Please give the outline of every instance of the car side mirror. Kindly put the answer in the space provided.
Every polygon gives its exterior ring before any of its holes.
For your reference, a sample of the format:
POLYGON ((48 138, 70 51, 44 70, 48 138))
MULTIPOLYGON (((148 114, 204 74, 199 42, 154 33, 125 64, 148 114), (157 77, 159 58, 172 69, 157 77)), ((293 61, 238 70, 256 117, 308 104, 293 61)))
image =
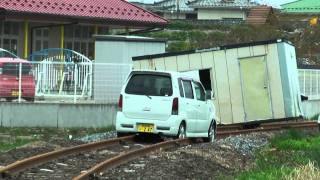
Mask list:
POLYGON ((211 100, 213 97, 213 92, 210 90, 206 90, 206 100, 211 100))

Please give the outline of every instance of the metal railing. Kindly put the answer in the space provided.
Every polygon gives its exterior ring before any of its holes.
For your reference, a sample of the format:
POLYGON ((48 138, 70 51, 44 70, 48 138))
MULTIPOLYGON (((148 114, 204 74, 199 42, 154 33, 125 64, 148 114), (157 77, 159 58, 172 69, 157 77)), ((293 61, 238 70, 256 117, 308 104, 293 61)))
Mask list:
POLYGON ((131 71, 133 65, 127 64, 101 63, 87 62, 76 63, 74 62, 59 62, 47 60, 49 61, 33 62, 6 62, 0 69, 0 96, 1 100, 22 102, 27 101, 65 102, 76 103, 117 103, 121 89, 128 75, 131 71))
POLYGON ((300 89, 301 93, 307 96, 308 96, 309 99, 312 100, 320 99, 320 69, 300 69, 298 70, 299 74, 299 79, 300 89))
POLYGON ((43 61, 41 62, 32 62, 34 78, 35 78, 36 86, 35 93, 36 97, 51 98, 67 99, 73 98, 74 102, 78 99, 89 99, 92 95, 92 77, 93 73, 92 69, 93 65, 92 63, 82 63, 64 62, 43 61))

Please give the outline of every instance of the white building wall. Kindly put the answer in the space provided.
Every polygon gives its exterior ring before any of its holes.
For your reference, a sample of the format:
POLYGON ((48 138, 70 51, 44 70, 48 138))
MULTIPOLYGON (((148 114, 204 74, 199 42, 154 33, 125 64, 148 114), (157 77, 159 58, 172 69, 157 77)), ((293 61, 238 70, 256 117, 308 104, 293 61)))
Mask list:
POLYGON ((184 13, 179 13, 179 16, 177 13, 173 13, 168 12, 164 13, 164 15, 163 15, 165 19, 186 19, 186 14, 184 13))
POLYGON ((244 20, 246 20, 246 12, 243 10, 227 10, 209 9, 198 9, 198 19, 201 20, 219 20, 231 18, 240 18, 244 20))
MULTIPOLYGON (((101 102, 111 99, 120 94, 121 88, 128 75, 132 69, 130 68, 133 64, 132 57, 136 56, 140 56, 153 54, 164 53, 165 51, 165 42, 159 42, 155 41, 145 40, 141 37, 121 36, 123 37, 115 36, 124 40, 114 40, 106 38, 101 37, 102 40, 98 39, 95 43, 95 63, 93 71, 94 73, 94 97, 95 101, 101 102), (106 94, 105 86, 101 86, 101 84, 110 84, 110 88, 109 86, 106 94), (106 81, 107 77, 112 77, 113 81, 111 82, 106 81), (122 39, 125 37, 130 40, 122 39)), ((133 66, 140 69, 150 69, 149 62, 145 62, 138 66, 133 66)))

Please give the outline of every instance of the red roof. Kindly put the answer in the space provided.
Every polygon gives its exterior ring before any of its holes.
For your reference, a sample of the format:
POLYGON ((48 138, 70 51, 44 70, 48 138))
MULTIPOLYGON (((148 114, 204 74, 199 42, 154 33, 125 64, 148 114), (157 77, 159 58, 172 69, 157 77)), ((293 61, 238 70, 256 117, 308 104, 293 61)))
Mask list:
MULTIPOLYGON (((141 23, 149 25, 166 25, 168 21, 148 11, 123 0, 0 0, 0 9, 4 9, 5 12, 18 13, 35 14, 59 16, 84 19, 97 19, 101 20, 114 21, 135 23, 141 23)), ((139 24, 134 25, 139 26, 139 24)))

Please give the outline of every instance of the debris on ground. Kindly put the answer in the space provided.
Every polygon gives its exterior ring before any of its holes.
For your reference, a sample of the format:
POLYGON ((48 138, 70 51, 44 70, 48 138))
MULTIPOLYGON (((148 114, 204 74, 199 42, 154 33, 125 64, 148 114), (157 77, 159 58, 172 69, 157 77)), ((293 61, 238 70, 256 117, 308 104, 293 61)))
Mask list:
POLYGON ((117 136, 116 131, 111 131, 103 133, 98 133, 87 135, 83 137, 75 139, 76 140, 81 141, 86 143, 99 141, 112 138, 116 138, 117 136))

